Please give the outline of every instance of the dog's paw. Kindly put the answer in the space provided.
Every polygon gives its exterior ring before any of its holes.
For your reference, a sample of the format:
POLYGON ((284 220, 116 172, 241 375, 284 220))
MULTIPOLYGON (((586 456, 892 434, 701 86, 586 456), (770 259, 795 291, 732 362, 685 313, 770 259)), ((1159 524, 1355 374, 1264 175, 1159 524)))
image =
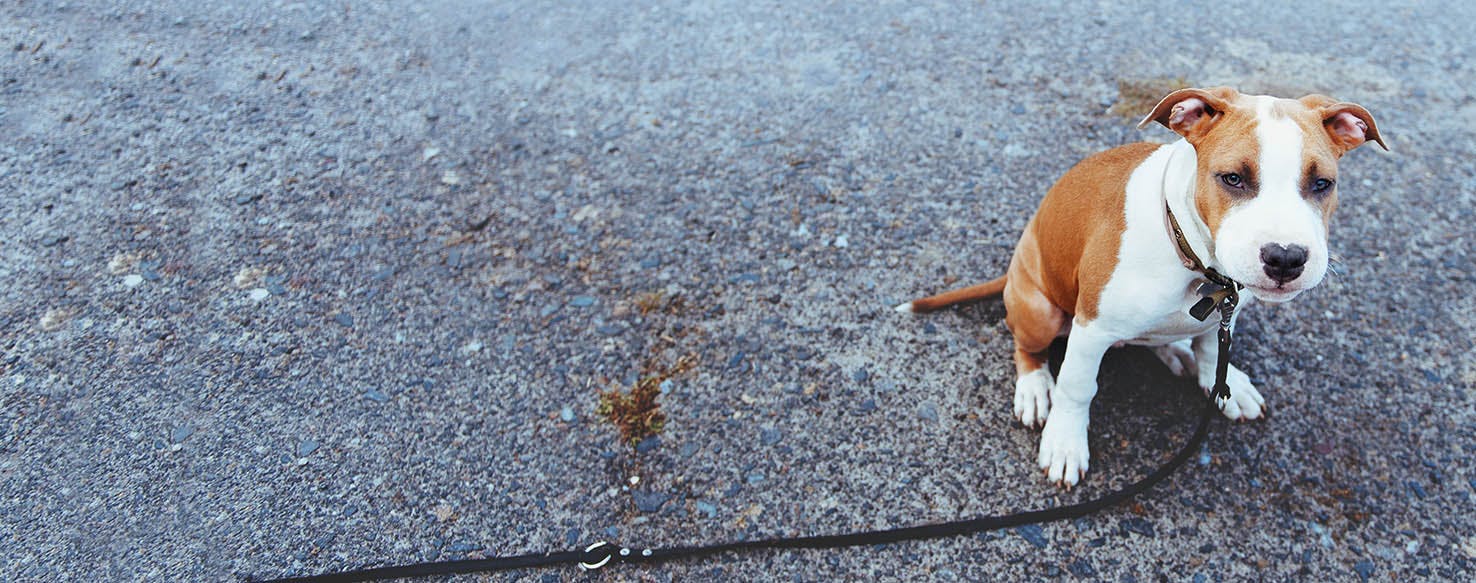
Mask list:
POLYGON ((1188 340, 1167 344, 1152 348, 1154 353, 1168 368, 1174 375, 1180 377, 1189 376, 1197 372, 1196 361, 1188 340))
POLYGON ((1064 415, 1059 407, 1046 425, 1042 433, 1038 458, 1038 463, 1049 481, 1069 489, 1081 480, 1089 468, 1089 449, 1087 439, 1087 418, 1085 413, 1064 415))
MULTIPOLYGON (((1252 421, 1266 417, 1269 412, 1264 399, 1251 382, 1247 375, 1232 365, 1228 369, 1227 382, 1231 391, 1231 398, 1227 401, 1222 409, 1222 413, 1229 419, 1233 421, 1252 421)), ((1212 387, 1201 387, 1208 394, 1212 391, 1212 387)))
POLYGON ((1054 383, 1048 368, 1043 367, 1018 378, 1015 386, 1014 405, 1014 415, 1026 427, 1035 428, 1045 425, 1050 409, 1050 393, 1054 383))

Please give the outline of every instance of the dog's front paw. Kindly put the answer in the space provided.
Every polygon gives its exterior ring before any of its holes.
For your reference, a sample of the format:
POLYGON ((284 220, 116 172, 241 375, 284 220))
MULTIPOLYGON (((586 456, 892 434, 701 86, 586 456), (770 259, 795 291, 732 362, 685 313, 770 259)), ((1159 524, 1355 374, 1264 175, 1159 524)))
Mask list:
POLYGON ((1049 481, 1069 489, 1083 478, 1089 467, 1089 451, 1087 439, 1087 416, 1085 412, 1067 414, 1058 406, 1047 422, 1042 433, 1038 458, 1038 463, 1049 481))
POLYGON ((1152 349, 1154 353, 1169 369, 1173 375, 1182 377, 1194 374, 1197 369, 1196 361, 1188 340, 1157 346, 1152 349))
MULTIPOLYGON (((1233 421, 1252 421, 1266 417, 1269 412, 1264 399, 1251 382, 1247 375, 1232 365, 1228 369, 1227 382, 1231 391, 1231 397, 1224 405, 1222 412, 1227 418, 1233 421)), ((1212 391, 1212 387, 1202 387, 1208 394, 1212 391)))
POLYGON ((1014 415, 1026 427, 1035 428, 1045 424, 1050 410, 1050 393, 1054 382, 1048 369, 1043 367, 1018 378, 1015 386, 1014 405, 1014 415))

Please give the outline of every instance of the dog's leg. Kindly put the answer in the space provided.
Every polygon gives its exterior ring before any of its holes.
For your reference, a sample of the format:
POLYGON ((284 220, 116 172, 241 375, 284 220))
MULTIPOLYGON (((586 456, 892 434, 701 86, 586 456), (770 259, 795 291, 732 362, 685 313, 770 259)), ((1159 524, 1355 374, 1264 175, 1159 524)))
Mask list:
POLYGON ((1014 397, 1014 415, 1025 427, 1036 428, 1044 425, 1050 410, 1050 393, 1054 385, 1054 380, 1047 365, 1047 353, 1033 353, 1019 348, 1018 343, 1014 354, 1017 370, 1017 378, 1014 397))
POLYGON ((1194 353, 1192 352, 1191 339, 1187 338, 1179 341, 1152 348, 1154 353, 1169 369, 1176 376, 1184 377, 1194 375, 1197 371, 1194 353))
MULTIPOLYGON (((1231 391, 1231 398, 1222 411, 1225 416, 1234 421, 1250 421, 1263 417, 1267 411, 1264 399, 1250 381, 1246 374, 1232 364, 1228 367, 1227 382, 1231 391)), ((1200 387, 1208 395, 1214 385, 1218 356, 1217 331, 1212 330, 1193 339, 1193 348, 1198 367, 1198 379, 1200 387)))
POLYGON ((1004 297, 1007 311, 1006 322, 1014 337, 1016 346, 1014 355, 1017 371, 1014 400, 1014 416, 1029 428, 1045 425, 1050 409, 1050 396, 1054 383, 1048 367, 1048 352, 1050 344, 1058 337, 1065 322, 1065 313, 1054 305, 1033 282, 1030 277, 1012 277, 1006 286, 1004 297))
POLYGON ((1038 459, 1039 466, 1044 470, 1049 480, 1068 488, 1076 484, 1085 474, 1089 467, 1089 451, 1087 437, 1090 403, 1097 390, 1097 377, 1101 360, 1107 349, 1120 339, 1090 324, 1078 321, 1073 324, 1059 378, 1051 395, 1052 409, 1042 434, 1038 459))

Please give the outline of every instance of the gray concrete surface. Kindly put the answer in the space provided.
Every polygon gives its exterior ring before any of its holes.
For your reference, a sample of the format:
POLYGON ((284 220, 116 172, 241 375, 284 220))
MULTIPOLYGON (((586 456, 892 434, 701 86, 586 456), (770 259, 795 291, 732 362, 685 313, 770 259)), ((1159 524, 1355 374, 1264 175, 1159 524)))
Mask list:
POLYGON ((1296 3, 795 3, 160 2, 4 2, 0 14, 0 579, 11 581, 205 581, 571 547, 600 538, 655 546, 887 527, 1062 504, 1098 495, 1154 468, 1189 429, 1195 393, 1140 350, 1111 353, 1094 412, 1092 472, 1083 488, 1063 494, 1032 469, 1037 433, 1011 425, 1009 339, 997 303, 915 319, 889 312, 892 303, 999 273, 1032 207, 1057 175, 1084 154, 1135 140, 1169 138, 1112 113, 1119 82, 1171 78, 1289 94, 1315 89, 1367 105, 1395 152, 1357 151, 1343 162, 1343 200, 1332 235, 1338 275, 1288 307, 1256 306, 1244 321, 1237 360, 1262 384, 1276 414, 1268 423, 1217 427, 1198 461, 1134 506, 1034 529, 867 549, 742 555, 586 576, 568 570, 463 577, 456 580, 973 580, 1047 578, 1136 581, 1472 579, 1476 563, 1476 378, 1471 264, 1476 116, 1471 3, 1296 3), (636 453, 594 414, 598 390, 632 383, 646 367, 691 351, 701 363, 664 393, 665 433, 636 453), (683 304, 641 315, 635 299, 658 290, 683 304))

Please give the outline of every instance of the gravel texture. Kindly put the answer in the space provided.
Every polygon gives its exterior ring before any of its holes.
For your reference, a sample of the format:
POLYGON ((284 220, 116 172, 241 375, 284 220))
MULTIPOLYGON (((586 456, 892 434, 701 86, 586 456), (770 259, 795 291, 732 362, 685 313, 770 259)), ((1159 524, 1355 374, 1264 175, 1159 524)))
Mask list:
POLYGON ((1046 484, 1033 465, 1038 433, 1011 424, 1011 343, 997 302, 920 318, 893 314, 890 304, 1001 273, 1019 231, 1050 182, 1088 152, 1170 134, 1112 113, 1122 81, 1175 79, 1281 93, 1327 92, 1372 109, 1394 152, 1362 148, 1343 162, 1341 207, 1332 232, 1337 274, 1287 307, 1256 306, 1243 318, 1237 360, 1261 384, 1276 415, 1266 423, 1216 426, 1202 456, 1138 503, 1079 520, 969 537, 850 550, 746 554, 583 576, 572 570, 461 577, 454 580, 919 580, 1061 578, 1141 581, 1465 579, 1476 577, 1476 382, 1472 239, 1476 112, 1475 4, 1138 3, 672 2, 34 2, 0 4, 0 421, 0 578, 9 581, 214 581, 575 547, 600 539, 656 546, 891 527, 1048 506, 1094 497, 1145 474, 1188 435, 1197 395, 1139 348, 1110 353, 1094 412, 1092 474, 1071 493, 1046 484), (663 383, 664 433, 635 450, 596 414, 598 390, 635 383, 648 367, 695 352, 698 366, 663 383))

